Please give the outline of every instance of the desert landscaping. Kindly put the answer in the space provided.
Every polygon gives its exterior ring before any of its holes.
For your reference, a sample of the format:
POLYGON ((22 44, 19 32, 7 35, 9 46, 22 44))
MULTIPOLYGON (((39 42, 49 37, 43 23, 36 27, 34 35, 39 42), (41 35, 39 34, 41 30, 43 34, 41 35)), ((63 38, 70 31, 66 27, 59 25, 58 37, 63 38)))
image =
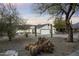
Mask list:
MULTIPOLYGON (((72 42, 74 43, 68 42, 64 39, 66 38, 60 37, 56 37, 52 38, 44 36, 45 37, 50 40, 50 43, 51 41, 54 46, 54 50, 51 50, 54 52, 50 53, 45 53, 41 52, 41 53, 37 55, 39 56, 68 56, 74 52, 79 49, 79 40, 75 38, 74 40, 76 41, 72 42), (77 40, 75 40, 75 39, 76 39, 77 40)), ((27 38, 23 36, 19 36, 21 37, 17 36, 15 40, 14 38, 10 43, 7 39, 4 38, 4 40, 0 40, 0 52, 2 53, 8 50, 13 50, 17 51, 19 56, 31 56, 30 52, 29 51, 25 49, 26 45, 32 43, 37 42, 38 38, 33 36, 30 37, 30 36, 27 38)))

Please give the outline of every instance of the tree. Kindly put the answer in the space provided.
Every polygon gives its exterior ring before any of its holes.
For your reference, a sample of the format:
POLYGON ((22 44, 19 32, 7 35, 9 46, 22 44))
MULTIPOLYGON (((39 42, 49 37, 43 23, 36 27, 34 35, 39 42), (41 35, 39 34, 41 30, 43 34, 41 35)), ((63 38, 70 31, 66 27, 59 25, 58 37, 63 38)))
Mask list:
POLYGON ((66 29, 68 33, 68 41, 73 42, 73 31, 71 30, 73 30, 71 25, 70 22, 71 17, 77 12, 79 11, 79 4, 75 3, 49 3, 51 4, 47 3, 43 3, 41 4, 37 4, 35 5, 35 9, 39 11, 40 13, 44 13, 47 12, 49 14, 62 17, 64 15, 65 15, 66 29))
POLYGON ((4 29, 4 31, 2 31, 7 33, 8 37, 9 37, 9 41, 11 41, 12 37, 15 35, 16 29, 18 23, 18 18, 20 18, 18 17, 18 13, 15 6, 11 4, 0 4, 0 16, 2 17, 0 18, 1 21, 0 22, 1 22, 0 24, 2 23, 2 24, 4 24, 4 25, 2 25, 2 27, 1 26, 0 27, 3 28, 1 30, 4 29), (6 25, 4 26, 4 25, 6 25))
POLYGON ((58 18, 57 17, 54 21, 54 26, 58 32, 65 32, 65 26, 66 28, 65 20, 58 18))
POLYGON ((37 36, 37 26, 35 26, 35 36, 37 36))

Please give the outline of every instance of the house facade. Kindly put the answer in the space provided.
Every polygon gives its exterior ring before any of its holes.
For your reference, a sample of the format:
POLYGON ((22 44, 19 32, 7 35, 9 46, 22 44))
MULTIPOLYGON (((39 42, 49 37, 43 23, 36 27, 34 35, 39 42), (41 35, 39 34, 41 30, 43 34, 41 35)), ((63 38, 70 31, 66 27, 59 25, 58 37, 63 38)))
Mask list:
MULTIPOLYGON (((48 24, 44 24, 40 25, 33 25, 32 27, 29 27, 31 28, 26 31, 30 33, 30 34, 34 34, 35 32, 35 26, 37 27, 36 30, 37 34, 41 35, 45 35, 50 34, 51 30, 50 25, 48 24)), ((55 34, 56 30, 52 25, 52 34, 55 34)))
MULTIPOLYGON (((35 34, 35 27, 36 25, 36 30, 37 34, 44 35, 50 34, 51 32, 51 26, 48 24, 52 24, 52 34, 55 34, 56 31, 54 27, 53 26, 53 20, 47 20, 45 19, 46 20, 42 19, 37 18, 39 19, 35 18, 36 19, 31 19, 27 20, 25 26, 26 24, 26 28, 28 24, 28 30, 27 28, 25 32, 28 32, 30 34, 35 34)), ((25 23, 25 20, 24 21, 25 23)), ((22 28, 22 27, 21 26, 21 28, 22 28)), ((22 31, 23 31, 23 30, 22 29, 22 31)))

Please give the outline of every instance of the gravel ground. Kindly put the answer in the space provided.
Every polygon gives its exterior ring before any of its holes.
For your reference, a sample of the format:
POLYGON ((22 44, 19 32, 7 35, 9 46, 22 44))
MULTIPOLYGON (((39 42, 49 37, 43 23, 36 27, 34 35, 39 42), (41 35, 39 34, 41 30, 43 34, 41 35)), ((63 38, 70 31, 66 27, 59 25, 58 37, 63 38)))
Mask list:
MULTIPOLYGON (((13 39, 10 43, 7 39, 9 38, 7 38, 4 40, 0 40, 0 52, 4 52, 10 49, 12 50, 16 50, 19 54, 19 56, 30 56, 29 52, 24 49, 25 45, 29 43, 31 43, 37 41, 37 39, 38 38, 34 37, 31 36, 27 38, 23 36, 17 36, 16 38, 18 39, 13 39)), ((70 54, 78 49, 79 49, 79 41, 75 41, 74 43, 66 42, 64 39, 64 38, 55 37, 53 38, 48 37, 48 40, 49 38, 54 45, 55 45, 54 50, 54 52, 52 53, 43 53, 38 56, 65 56, 70 54)), ((2 39, 1 37, 0 39, 2 39)))

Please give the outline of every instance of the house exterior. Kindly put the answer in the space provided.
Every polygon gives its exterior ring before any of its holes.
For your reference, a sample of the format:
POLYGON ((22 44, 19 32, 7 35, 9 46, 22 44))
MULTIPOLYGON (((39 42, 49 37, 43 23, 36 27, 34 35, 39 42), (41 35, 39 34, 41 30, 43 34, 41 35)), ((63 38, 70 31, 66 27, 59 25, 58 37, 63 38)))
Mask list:
POLYGON ((79 32, 79 22, 78 22, 74 24, 72 24, 73 31, 75 32, 79 32))
POLYGON ((35 25, 37 27, 36 30, 37 34, 46 35, 46 34, 50 34, 50 29, 51 29, 49 24, 52 24, 52 32, 54 35, 56 31, 54 27, 53 26, 53 21, 55 20, 49 20, 45 18, 46 19, 42 18, 44 19, 37 17, 39 18, 34 18, 27 20, 27 23, 25 23, 33 26, 29 27, 31 28, 26 31, 29 32, 31 34, 35 34, 35 25))
MULTIPOLYGON (((49 24, 45 24, 43 27, 39 28, 41 36, 42 35, 50 34, 50 31, 51 29, 49 24)), ((52 27, 52 33, 55 34, 55 30, 56 31, 54 27, 52 27)))
MULTIPOLYGON (((41 35, 45 35, 50 34, 50 31, 51 29, 49 24, 43 24, 41 25, 34 25, 30 27, 31 28, 26 31, 30 33, 30 34, 34 34, 35 32, 35 26, 37 27, 36 30, 37 34, 41 35)), ((55 34, 56 30, 52 25, 52 34, 55 34)))

